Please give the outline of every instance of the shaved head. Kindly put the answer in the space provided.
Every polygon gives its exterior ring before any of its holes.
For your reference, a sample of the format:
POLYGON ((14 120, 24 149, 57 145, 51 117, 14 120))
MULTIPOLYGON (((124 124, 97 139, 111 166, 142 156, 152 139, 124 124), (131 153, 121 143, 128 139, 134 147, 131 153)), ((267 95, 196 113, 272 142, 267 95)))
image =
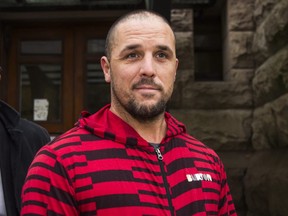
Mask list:
POLYGON ((143 10, 137 10, 126 14, 121 17, 117 19, 111 27, 107 35, 106 39, 105 50, 107 58, 109 59, 111 58, 111 54, 113 47, 116 34, 115 33, 119 25, 126 22, 126 21, 135 20, 143 20, 149 18, 154 18, 163 21, 163 23, 165 23, 170 27, 172 32, 173 32, 169 22, 162 16, 159 14, 153 11, 143 10))

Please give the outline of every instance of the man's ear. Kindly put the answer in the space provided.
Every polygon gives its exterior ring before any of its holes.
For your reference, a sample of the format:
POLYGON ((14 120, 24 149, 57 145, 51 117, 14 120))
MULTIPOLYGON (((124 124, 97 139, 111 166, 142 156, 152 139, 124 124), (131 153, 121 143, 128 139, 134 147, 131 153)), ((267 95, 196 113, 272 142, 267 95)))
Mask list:
POLYGON ((174 82, 176 80, 176 76, 178 69, 179 62, 178 58, 176 58, 175 67, 175 71, 174 82))
POLYGON ((107 57, 106 56, 102 56, 100 61, 102 69, 104 74, 105 80, 108 84, 109 83, 111 82, 110 69, 110 63, 107 57))

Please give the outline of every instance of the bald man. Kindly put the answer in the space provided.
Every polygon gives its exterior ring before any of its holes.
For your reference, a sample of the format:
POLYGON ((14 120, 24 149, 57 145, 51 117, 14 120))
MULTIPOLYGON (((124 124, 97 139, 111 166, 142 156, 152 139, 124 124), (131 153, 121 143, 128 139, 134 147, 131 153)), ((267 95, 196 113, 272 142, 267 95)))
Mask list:
POLYGON ((111 28, 106 38, 106 55, 101 58, 101 64, 106 83, 110 83, 111 91, 111 103, 107 105, 94 114, 84 113, 74 128, 59 137, 41 150, 35 159, 29 171, 25 185, 22 192, 22 215, 95 215, 99 216, 130 215, 173 215, 185 216, 192 215, 236 215, 222 162, 214 151, 186 133, 185 126, 166 111, 166 105, 172 95, 178 64, 176 53, 175 36, 168 22, 160 15, 150 11, 141 10, 131 12, 118 19, 111 28))

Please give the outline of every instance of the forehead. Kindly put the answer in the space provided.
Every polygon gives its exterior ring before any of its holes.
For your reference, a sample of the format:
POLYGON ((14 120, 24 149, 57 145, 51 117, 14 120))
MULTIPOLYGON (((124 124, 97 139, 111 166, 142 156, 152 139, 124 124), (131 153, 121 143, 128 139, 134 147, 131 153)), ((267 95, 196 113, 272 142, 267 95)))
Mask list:
POLYGON ((175 42, 174 34, 172 30, 168 24, 160 18, 156 16, 147 16, 145 17, 133 17, 125 20, 118 24, 115 30, 114 41, 115 45, 119 43, 128 42, 131 40, 152 40, 154 39, 160 41, 170 42, 174 44, 175 42))

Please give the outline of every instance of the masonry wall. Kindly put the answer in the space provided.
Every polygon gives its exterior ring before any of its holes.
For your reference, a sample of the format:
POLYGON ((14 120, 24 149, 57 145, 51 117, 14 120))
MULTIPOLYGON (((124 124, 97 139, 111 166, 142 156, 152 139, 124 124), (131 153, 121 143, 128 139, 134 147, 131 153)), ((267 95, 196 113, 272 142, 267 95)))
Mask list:
POLYGON ((288 199, 284 197, 288 192, 288 98, 288 0, 227 0, 223 41, 225 51, 224 60, 224 80, 215 82, 198 82, 194 81, 193 44, 193 25, 192 21, 193 10, 173 10, 171 15, 172 25, 176 33, 177 43, 177 55, 180 61, 180 66, 178 71, 174 95, 170 104, 170 112, 186 125, 189 133, 199 139, 212 148, 220 155, 226 168, 233 197, 239 215, 256 216, 274 216, 288 215, 288 199))
POLYGON ((245 195, 249 216, 263 215, 264 216, 283 216, 288 215, 288 201, 287 197, 288 191, 288 93, 288 0, 255 0, 254 18, 256 27, 252 46, 255 60, 255 73, 252 84, 254 101, 255 107, 253 113, 253 122, 252 126, 253 130, 252 141, 252 145, 255 152, 249 164, 245 178, 245 195))

